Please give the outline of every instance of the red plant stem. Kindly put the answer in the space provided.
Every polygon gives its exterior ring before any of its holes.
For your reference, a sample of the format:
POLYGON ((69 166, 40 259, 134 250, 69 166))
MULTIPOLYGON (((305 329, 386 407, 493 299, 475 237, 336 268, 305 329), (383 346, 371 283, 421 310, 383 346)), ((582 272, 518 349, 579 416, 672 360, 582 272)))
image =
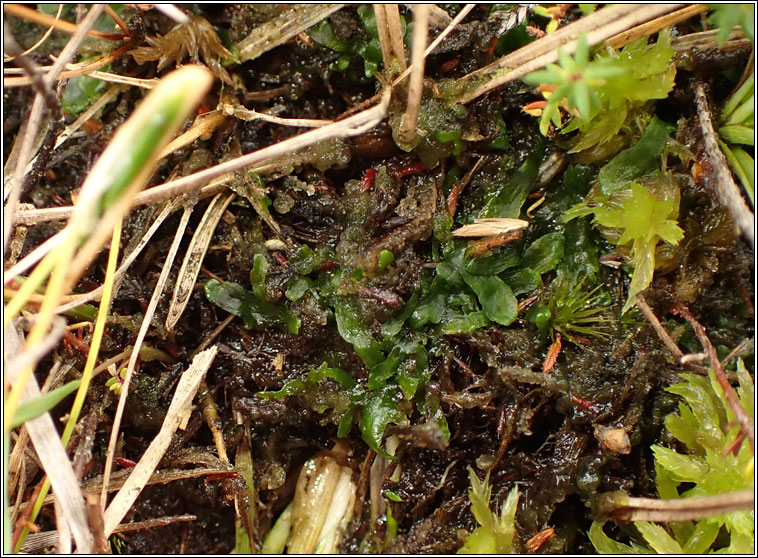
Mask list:
POLYGON ((422 162, 418 162, 411 164, 393 170, 393 174, 396 178, 400 179, 406 176, 416 174, 426 169, 422 162))
POLYGON ((748 439, 752 451, 754 452, 754 428, 752 423, 741 404, 734 390, 727 379, 726 373, 720 362, 715 348, 708 337, 704 327, 700 324, 690 312, 686 305, 680 301, 677 301, 671 310, 685 318, 690 324, 705 350, 713 367, 717 380, 722 388, 725 398, 732 408, 736 416, 736 420, 740 425, 742 431, 748 439))

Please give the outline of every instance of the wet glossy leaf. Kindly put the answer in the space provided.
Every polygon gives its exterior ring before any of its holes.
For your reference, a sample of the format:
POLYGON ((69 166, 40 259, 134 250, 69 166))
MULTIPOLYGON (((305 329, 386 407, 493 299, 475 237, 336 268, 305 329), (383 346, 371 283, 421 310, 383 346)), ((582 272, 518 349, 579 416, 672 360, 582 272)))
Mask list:
POLYGON ((537 178, 540 165, 545 153, 545 141, 539 140, 523 164, 514 174, 512 178, 488 194, 484 207, 480 213, 479 218, 491 218, 495 217, 506 218, 518 218, 522 207, 537 178))
POLYGON ((491 320, 505 326, 509 325, 516 319, 518 303, 509 286, 496 276, 481 276, 473 275, 463 272, 463 277, 467 284, 476 294, 485 315, 491 320))
POLYGON ((542 274, 555 268, 564 255, 565 238, 562 232, 553 232, 545 235, 534 241, 525 251, 522 257, 520 266, 532 269, 538 273, 542 274))
POLYGON ((238 284, 231 282, 222 283, 212 278, 205 285, 204 290, 209 301, 226 311, 242 318, 247 329, 262 325, 269 325, 279 322, 284 323, 291 333, 297 333, 301 323, 300 319, 283 306, 278 306, 259 299, 254 294, 238 284))
POLYGON ((674 128, 656 117, 653 117, 641 138, 635 145, 621 152, 601 169, 598 176, 602 192, 607 195, 625 186, 630 180, 659 169, 659 157, 669 136, 674 128))
POLYGON ((364 441, 381 456, 390 459, 395 459, 381 447, 383 435, 387 425, 391 423, 398 423, 404 416, 397 406, 398 402, 398 395, 396 387, 389 387, 367 396, 366 403, 363 409, 359 425, 364 441))

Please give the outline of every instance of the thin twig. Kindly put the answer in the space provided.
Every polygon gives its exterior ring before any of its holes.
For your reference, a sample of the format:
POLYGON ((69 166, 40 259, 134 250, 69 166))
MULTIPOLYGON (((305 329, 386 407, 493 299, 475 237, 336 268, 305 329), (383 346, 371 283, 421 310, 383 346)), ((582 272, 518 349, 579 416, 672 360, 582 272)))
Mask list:
POLYGON ((661 499, 628 497, 625 493, 614 493, 603 495, 601 506, 605 514, 615 519, 625 521, 652 521, 657 522, 697 520, 737 511, 753 509, 754 505, 754 493, 751 489, 710 496, 687 498, 661 499))
POLYGON ((101 501, 104 510, 107 499, 107 490, 122 418, 130 385, 139 355, 139 351, 149 328, 154 314, 168 278, 177 251, 195 204, 188 203, 185 207, 183 214, 167 256, 149 304, 141 324, 136 341, 131 353, 119 400, 111 429, 111 433, 106 454, 106 461, 103 476, 104 480, 101 496, 101 501))
POLYGON ((468 74, 459 80, 456 86, 467 84, 462 95, 456 99, 460 104, 465 104, 494 89, 557 60, 559 47, 569 54, 573 53, 576 48, 576 40, 581 33, 586 33, 588 45, 592 46, 633 26, 672 11, 681 6, 677 4, 623 4, 608 6, 521 48, 501 58, 485 67, 468 74))
POLYGON ((402 140, 409 143, 415 138, 423 91, 425 64, 425 51, 428 33, 429 11, 429 4, 420 4, 414 10, 414 24, 412 48, 412 68, 409 84, 407 107, 400 126, 399 134, 402 140))
MULTIPOLYGON (((3 229, 3 254, 5 254, 12 227, 13 217, 20 197, 22 181, 26 167, 32 155, 31 150, 35 134, 42 116, 42 106, 43 102, 42 95, 36 94, 29 118, 29 123, 21 147, 15 171, 15 178, 13 187, 10 191, 5 207, 3 229)), ((44 79, 47 87, 51 87, 64 66, 72 57, 86 37, 86 33, 93 25, 104 9, 104 5, 93 5, 82 22, 77 28, 76 32, 68 42, 44 79)), ((4 9, 8 9, 9 4, 5 4, 4 9)))
POLYGON ((618 49, 630 43, 653 34, 667 27, 669 27, 686 20, 698 14, 703 13, 708 11, 708 6, 701 4, 687 5, 681 9, 636 26, 608 39, 603 43, 603 47, 609 47, 618 49))
MULTIPOLYGON (((43 44, 50 36, 55 29, 55 27, 51 25, 39 40, 31 47, 26 50, 21 54, 27 55, 33 52, 43 44)), ((64 4, 62 3, 58 5, 58 9, 55 18, 56 20, 60 19, 64 4)), ((8 56, 4 58, 4 62, 8 63, 14 60, 16 56, 8 56)))
POLYGON ((666 346, 674 357, 677 363, 681 363, 684 354, 679 348, 662 325, 647 302, 643 294, 639 293, 636 297, 636 302, 637 306, 643 315, 653 328, 657 335, 666 346))
POLYGON ((179 427, 185 425, 191 412, 191 403, 202 379, 213 362, 218 348, 214 346, 195 357, 187 370, 180 379, 160 431, 151 443, 138 463, 133 469, 125 483, 104 513, 106 536, 110 536, 126 514, 149 480, 168 447, 175 432, 179 427))
MULTIPOLYGON (((289 139, 184 177, 163 184, 138 193, 132 200, 133 207, 171 198, 204 184, 215 178, 304 148, 319 142, 338 137, 350 137, 364 133, 378 124, 385 117, 389 101, 389 88, 383 93, 380 103, 371 108, 345 119, 323 127, 309 131, 289 139)), ((32 224, 52 220, 65 219, 71 215, 73 207, 61 207, 41 210, 19 211, 15 217, 15 223, 24 224, 32 224)), ((201 189, 198 195, 199 199, 218 193, 226 187, 222 180, 201 189)))
MULTIPOLYGON (((110 80, 114 82, 116 77, 127 81, 126 85, 138 85, 149 88, 153 87, 157 80, 139 80, 125 76, 121 76, 97 71, 101 68, 107 65, 120 57, 127 52, 128 47, 124 46, 96 60, 87 62, 86 64, 66 64, 67 70, 59 73, 56 79, 61 80, 81 75, 88 75, 91 77, 99 77, 105 81, 110 80), (114 79, 109 78, 114 75, 114 79)), ((3 81, 3 87, 18 87, 32 84, 32 79, 26 76, 20 77, 8 77, 7 74, 13 74, 15 69, 6 69, 3 81)), ((40 67, 40 72, 49 68, 47 67, 40 67)))
POLYGON ((714 130, 710 111, 705 93, 703 82, 698 82, 695 87, 696 99, 698 114, 708 157, 712 167, 715 180, 715 189, 721 202, 729 211, 741 232, 749 242, 750 246, 754 249, 755 231, 754 215, 750 210, 741 194, 740 190, 734 181, 726 160, 718 145, 717 136, 714 130))
POLYGON ((448 195, 446 203, 449 215, 453 217, 456 213, 459 197, 474 175, 487 159, 487 156, 480 156, 462 179, 457 182, 448 195))
MULTIPOLYGON (((16 17, 27 20, 40 25, 53 27, 57 30, 72 34, 78 33, 84 21, 78 25, 74 23, 52 17, 22 5, 18 4, 4 4, 3 9, 5 12, 16 17)), ((85 32, 87 36, 106 40, 117 41, 125 39, 123 34, 107 33, 87 28, 85 32)))
POLYGON ((724 393, 725 398, 732 408, 735 414, 736 419, 749 441, 751 449, 754 451, 754 430, 752 421, 745 411, 729 381, 723 368, 719 360, 717 352, 710 340, 704 328, 695 318, 684 304, 679 300, 674 306, 673 310, 683 317, 689 322, 708 355, 715 374, 716 378, 724 393))
POLYGON ((105 12, 113 19, 116 24, 123 32, 125 37, 129 37, 130 31, 127 25, 123 19, 116 13, 110 5, 106 5, 105 12))
POLYGON ((289 126, 319 128, 335 122, 331 120, 292 118, 283 118, 248 109, 241 106, 233 106, 229 104, 225 104, 222 108, 225 114, 232 116, 245 121, 260 120, 272 123, 289 126))

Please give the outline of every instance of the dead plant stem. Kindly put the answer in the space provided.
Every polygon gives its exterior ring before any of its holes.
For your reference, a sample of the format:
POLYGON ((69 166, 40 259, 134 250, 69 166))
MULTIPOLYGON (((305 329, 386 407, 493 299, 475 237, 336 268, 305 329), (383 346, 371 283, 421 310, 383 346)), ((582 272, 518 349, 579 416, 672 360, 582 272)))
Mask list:
POLYGON ((725 398, 731 407, 742 430, 747 437, 751 448, 754 452, 754 429, 752 421, 745 411, 729 381, 719 359, 715 348, 711 342, 704 328, 695 318, 684 303, 679 301, 675 303, 673 310, 683 317, 689 322, 708 355, 710 361, 714 371, 716 378, 724 393, 725 398))
POLYGON ((754 250, 755 223, 753 214, 746 203, 733 179, 726 160, 718 145, 717 136, 712 123, 711 113, 705 93, 705 88, 702 82, 698 82, 695 87, 696 101, 700 123, 707 154, 712 166, 715 179, 715 189, 721 202, 728 210, 734 219, 739 229, 754 250))
POLYGON ((127 369, 112 426, 106 456, 105 466, 103 476, 104 480, 100 498, 101 504, 104 511, 107 501, 107 492, 120 426, 131 381, 135 368, 140 349, 152 321, 153 316, 169 276, 172 265, 194 207, 194 203, 188 203, 185 208, 153 293, 141 324, 140 329, 128 362, 127 369))
POLYGON ((409 85, 407 106, 399 131, 400 137, 406 142, 410 142, 415 138, 424 85, 425 57, 425 51, 428 33, 429 11, 429 5, 423 4, 414 7, 414 26, 412 48, 412 67, 409 85))

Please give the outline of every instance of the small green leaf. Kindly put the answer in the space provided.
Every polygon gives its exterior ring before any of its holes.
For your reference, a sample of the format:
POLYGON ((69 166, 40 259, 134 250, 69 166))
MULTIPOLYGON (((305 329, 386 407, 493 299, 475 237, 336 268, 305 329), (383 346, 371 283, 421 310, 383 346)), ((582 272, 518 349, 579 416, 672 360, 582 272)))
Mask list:
POLYGON ((316 383, 321 379, 326 378, 330 378, 338 382, 343 389, 352 389, 355 385, 355 381, 348 372, 339 368, 329 367, 325 361, 316 369, 310 372, 307 377, 307 381, 311 383, 316 383))
POLYGON ((673 479, 682 482, 695 482, 700 479, 708 471, 708 466, 703 463, 699 460, 676 452, 665 447, 654 445, 652 448, 656 461, 663 467, 668 470, 673 479))
MULTIPOLYGON (((84 75, 81 75, 70 78, 63 92, 61 100, 61 104, 65 112, 75 115, 80 113, 86 109, 95 99, 98 95, 104 91, 107 85, 105 81, 84 75)), ((109 67, 107 66, 101 71, 108 71, 109 67)))
POLYGON ((66 397, 73 392, 79 387, 81 380, 77 379, 28 401, 21 403, 10 424, 7 428, 13 430, 22 424, 35 418, 52 409, 66 397))
POLYGON ((397 423, 405 416, 397 407, 399 395, 395 387, 389 387, 377 392, 371 393, 367 398, 359 425, 364 441, 375 451, 380 455, 389 459, 396 459, 381 447, 384 431, 389 423, 397 423))
POLYGON ((532 269, 537 273, 542 274, 555 268, 564 255, 565 238, 563 232, 556 232, 546 234, 533 242, 525 251, 522 257, 520 266, 532 269))
POLYGON ((253 265, 250 272, 250 280, 252 287, 253 293, 259 300, 265 300, 265 281, 267 272, 268 264, 266 257, 262 254, 259 253, 254 255, 253 261, 253 265))
POLYGON ((518 218, 522 207, 537 178, 538 173, 545 151, 545 142, 539 140, 521 167, 516 171, 511 179, 504 183, 496 190, 489 194, 484 206, 480 213, 479 218, 491 218, 495 217, 506 218, 518 218))
POLYGON ((505 326, 510 325, 515 319, 517 315, 518 302, 509 286, 496 276, 481 276, 473 275, 463 272, 463 278, 476 295, 486 316, 491 320, 505 326))
POLYGON ((628 554, 636 554, 645 553, 636 548, 630 546, 616 541, 607 536, 603 530, 603 523, 594 520, 589 531, 588 536, 595 549, 601 554, 623 555, 628 554))
POLYGON ((630 180, 651 172, 659 168, 659 156, 662 152, 668 138, 674 128, 656 117, 653 117, 641 138, 635 145, 619 153, 611 161, 601 168, 598 177, 603 194, 608 195, 626 185, 630 180))
POLYGON ((653 523, 647 522, 635 522, 635 526, 642 534, 646 541, 654 550, 660 554, 683 554, 683 550, 679 544, 663 527, 653 523))

